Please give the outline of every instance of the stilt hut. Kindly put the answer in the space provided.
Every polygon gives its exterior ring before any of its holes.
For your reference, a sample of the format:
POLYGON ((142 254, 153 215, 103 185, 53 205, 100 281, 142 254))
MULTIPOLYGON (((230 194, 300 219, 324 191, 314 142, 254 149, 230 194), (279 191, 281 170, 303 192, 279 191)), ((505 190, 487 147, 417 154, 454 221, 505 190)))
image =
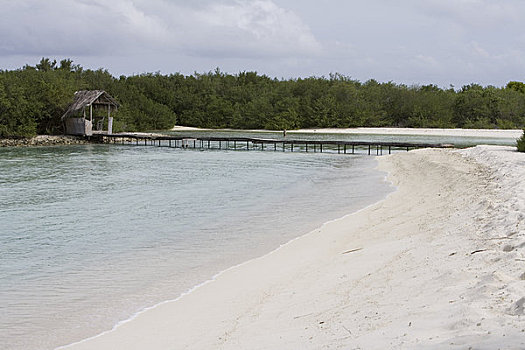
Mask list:
POLYGON ((112 134, 113 117, 111 117, 111 112, 116 111, 119 106, 115 99, 103 90, 84 90, 75 92, 75 97, 73 102, 62 117, 62 120, 64 124, 65 134, 70 135, 75 135, 90 136, 94 134, 112 134), (103 126, 107 126, 105 131, 103 126))

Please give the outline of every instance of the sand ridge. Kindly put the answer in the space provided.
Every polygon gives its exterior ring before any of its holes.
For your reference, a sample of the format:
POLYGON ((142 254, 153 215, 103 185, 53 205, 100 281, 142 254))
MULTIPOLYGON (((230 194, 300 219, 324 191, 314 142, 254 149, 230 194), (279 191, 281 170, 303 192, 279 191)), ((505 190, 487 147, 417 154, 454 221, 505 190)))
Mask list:
POLYGON ((66 349, 418 349, 467 348, 471 346, 477 349, 525 349, 525 318, 523 307, 525 290, 525 222, 524 154, 518 154, 510 147, 478 147, 466 150, 418 150, 379 158, 380 169, 389 172, 389 179, 399 188, 384 200, 358 212, 329 223, 285 245, 269 254, 231 269, 177 301, 168 303, 147 311, 109 333, 71 346, 66 349))

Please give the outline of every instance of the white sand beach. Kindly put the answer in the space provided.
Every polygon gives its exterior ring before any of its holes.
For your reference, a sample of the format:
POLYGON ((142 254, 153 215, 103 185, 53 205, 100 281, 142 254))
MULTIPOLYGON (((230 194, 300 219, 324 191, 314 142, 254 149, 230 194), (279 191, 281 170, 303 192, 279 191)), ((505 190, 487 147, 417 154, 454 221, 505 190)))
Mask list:
MULTIPOLYGON (((307 129, 288 130, 286 134, 345 134, 368 135, 412 135, 435 136, 469 137, 490 138, 501 138, 518 139, 523 134, 523 130, 517 129, 448 129, 426 128, 382 128, 360 127, 358 128, 329 128, 307 129)), ((214 129, 209 129, 181 126, 175 126, 170 130, 175 131, 217 131, 214 129)), ((277 132, 269 130, 244 130, 244 131, 265 133, 266 132, 277 132)), ((234 131, 234 129, 219 129, 225 131, 234 131)))
POLYGON ((398 188, 386 199, 358 212, 332 222, 283 246, 269 254, 223 272, 214 279, 175 301, 165 303, 142 313, 112 331, 67 347, 72 350, 95 349, 408 349, 525 349, 525 154, 516 152, 514 147, 479 146, 464 150, 420 150, 379 157, 379 166, 398 188))
POLYGON ((436 136, 474 137, 487 138, 508 138, 517 139, 523 134, 523 130, 515 129, 437 129, 431 128, 373 128, 362 127, 358 128, 339 128, 317 129, 301 129, 288 131, 288 133, 316 133, 339 134, 365 134, 369 135, 373 134, 392 135, 413 135, 436 136))

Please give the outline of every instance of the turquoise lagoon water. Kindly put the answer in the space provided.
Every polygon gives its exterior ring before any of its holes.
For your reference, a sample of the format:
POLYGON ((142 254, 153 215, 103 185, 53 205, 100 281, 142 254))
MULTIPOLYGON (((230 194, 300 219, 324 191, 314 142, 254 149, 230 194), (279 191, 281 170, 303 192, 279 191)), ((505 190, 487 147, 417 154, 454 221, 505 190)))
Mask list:
POLYGON ((329 154, 214 150, 206 151, 136 146, 104 145, 79 146, 15 148, 0 149, 0 343, 2 349, 50 349, 86 338, 107 330, 141 310, 166 300, 171 300, 226 268, 266 253, 294 238, 318 227, 323 223, 364 207, 385 197, 393 188, 384 180, 384 174, 375 170, 375 157, 329 154))

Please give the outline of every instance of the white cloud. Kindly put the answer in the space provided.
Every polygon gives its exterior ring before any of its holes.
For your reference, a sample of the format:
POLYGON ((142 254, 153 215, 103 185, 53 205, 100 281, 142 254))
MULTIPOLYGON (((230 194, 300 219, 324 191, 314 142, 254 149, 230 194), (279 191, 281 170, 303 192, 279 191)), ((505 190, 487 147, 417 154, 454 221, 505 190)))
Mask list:
MULTIPOLYGON (((299 17, 292 12, 279 7, 272 1, 268 0, 242 1, 238 0, 232 3, 213 4, 197 13, 196 18, 203 25, 207 27, 205 32, 207 36, 212 32, 217 33, 225 39, 222 43, 225 50, 232 49, 240 49, 248 47, 254 52, 265 55, 280 54, 314 54, 320 51, 320 45, 314 37, 307 26, 303 23, 299 17)), ((213 38, 218 38, 216 33, 213 38)))
POLYGON ((110 53, 124 50, 128 52, 133 50, 133 44, 150 45, 167 35, 165 29, 157 18, 147 15, 138 8, 129 0, 114 0, 110 2, 95 0, 91 1, 77 0, 61 0, 49 1, 27 0, 14 2, 2 1, 1 5, 3 10, 0 16, 0 54, 17 54, 68 55, 110 53))
POLYGON ((178 2, 133 0, 58 0, 45 2, 37 0, 8 1, 0 0, 3 11, 0 15, 0 55, 17 54, 64 55, 121 54, 132 54, 147 50, 163 54, 183 50, 194 54, 224 57, 268 55, 283 56, 295 54, 315 53, 320 46, 306 25, 295 14, 280 7, 270 0, 232 1, 215 4, 182 4, 178 2))

